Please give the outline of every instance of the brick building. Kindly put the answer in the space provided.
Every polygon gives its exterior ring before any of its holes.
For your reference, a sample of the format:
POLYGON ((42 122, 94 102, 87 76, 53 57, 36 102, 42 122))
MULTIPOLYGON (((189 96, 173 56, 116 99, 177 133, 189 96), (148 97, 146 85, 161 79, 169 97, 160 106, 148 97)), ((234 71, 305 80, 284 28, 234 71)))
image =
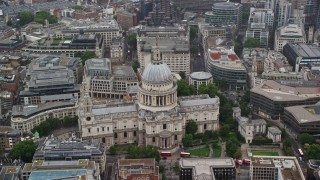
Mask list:
POLYGON ((126 31, 130 29, 130 28, 135 26, 139 24, 138 23, 137 15, 133 13, 128 12, 124 10, 120 10, 122 11, 117 11, 116 16, 117 16, 117 20, 118 24, 122 27, 122 29, 126 31))
POLYGON ((120 159, 122 160, 118 160, 118 164, 117 168, 118 172, 118 179, 121 180, 132 180, 136 179, 155 180, 159 180, 159 168, 160 167, 156 166, 155 159, 120 159))

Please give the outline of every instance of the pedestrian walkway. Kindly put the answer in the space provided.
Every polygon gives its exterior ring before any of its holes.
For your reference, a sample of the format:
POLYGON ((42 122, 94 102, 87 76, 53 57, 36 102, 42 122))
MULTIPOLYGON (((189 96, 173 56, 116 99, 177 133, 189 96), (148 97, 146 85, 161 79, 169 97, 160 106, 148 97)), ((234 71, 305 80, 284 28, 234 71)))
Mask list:
POLYGON ((210 148, 209 154, 209 158, 212 158, 213 157, 213 153, 212 144, 209 144, 209 150, 210 148))

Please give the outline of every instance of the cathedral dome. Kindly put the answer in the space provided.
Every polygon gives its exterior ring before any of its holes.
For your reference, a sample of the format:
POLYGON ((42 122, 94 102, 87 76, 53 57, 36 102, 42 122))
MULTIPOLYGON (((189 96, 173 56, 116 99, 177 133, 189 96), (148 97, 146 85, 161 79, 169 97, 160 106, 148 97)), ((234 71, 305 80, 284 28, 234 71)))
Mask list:
POLYGON ((166 64, 148 64, 143 73, 143 75, 142 79, 145 81, 152 83, 158 83, 169 82, 173 80, 173 78, 171 72, 169 68, 166 64))

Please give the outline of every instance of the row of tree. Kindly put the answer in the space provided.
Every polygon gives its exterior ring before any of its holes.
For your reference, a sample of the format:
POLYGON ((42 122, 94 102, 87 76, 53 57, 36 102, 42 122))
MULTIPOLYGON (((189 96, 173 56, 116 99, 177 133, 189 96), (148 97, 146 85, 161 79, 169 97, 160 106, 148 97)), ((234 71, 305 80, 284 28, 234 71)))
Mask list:
POLYGON ((78 117, 70 117, 66 116, 66 117, 62 119, 54 118, 49 118, 42 122, 37 126, 36 126, 31 130, 33 133, 38 132, 40 137, 47 136, 54 130, 64 127, 69 127, 76 126, 78 123, 78 117))
MULTIPOLYGON (((149 145, 147 146, 131 146, 127 148, 127 152, 128 154, 126 158, 131 159, 155 158, 155 160, 159 162, 160 158, 160 155, 157 147, 149 145)), ((111 146, 108 151, 111 155, 115 155, 118 154, 119 148, 120 147, 115 146, 111 146)))
POLYGON ((19 159, 26 163, 28 163, 32 162, 33 156, 36 150, 37 146, 37 144, 30 140, 26 140, 28 141, 21 141, 15 145, 12 149, 10 153, 13 158, 15 159, 19 159))
POLYGON ((311 135, 307 133, 303 133, 298 137, 299 141, 304 147, 305 154, 307 158, 312 159, 320 159, 320 144, 316 143, 315 138, 311 135))
POLYGON ((49 24, 53 24, 58 22, 58 20, 56 16, 50 15, 50 13, 46 11, 40 11, 35 14, 32 13, 34 12, 28 11, 22 11, 24 12, 19 12, 17 18, 18 16, 19 22, 20 20, 20 25, 23 26, 33 21, 44 25, 45 24, 45 20, 47 20, 49 24))

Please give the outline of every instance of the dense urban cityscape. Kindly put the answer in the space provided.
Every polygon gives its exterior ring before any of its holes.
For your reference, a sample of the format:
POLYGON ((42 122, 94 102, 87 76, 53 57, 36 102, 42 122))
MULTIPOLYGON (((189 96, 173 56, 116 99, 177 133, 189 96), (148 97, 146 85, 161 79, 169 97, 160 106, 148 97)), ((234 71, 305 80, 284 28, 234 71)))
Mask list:
POLYGON ((320 180, 320 0, 0 0, 0 180, 320 180))

